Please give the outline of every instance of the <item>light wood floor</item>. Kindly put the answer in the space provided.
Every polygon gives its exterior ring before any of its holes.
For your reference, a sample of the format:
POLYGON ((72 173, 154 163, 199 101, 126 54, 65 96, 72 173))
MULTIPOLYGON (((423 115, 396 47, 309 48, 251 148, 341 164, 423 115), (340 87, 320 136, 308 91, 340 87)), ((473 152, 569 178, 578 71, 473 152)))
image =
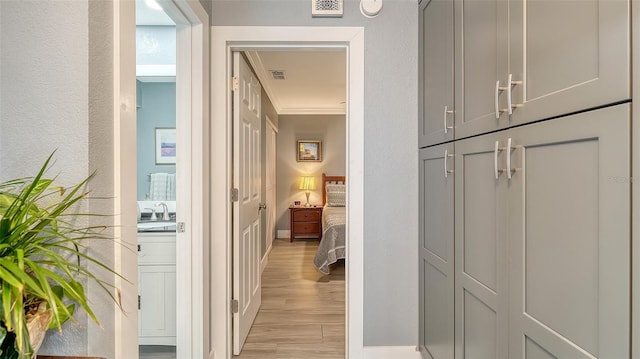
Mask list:
POLYGON ((250 332, 241 355, 233 359, 344 359, 345 298, 344 263, 336 263, 331 268, 331 274, 326 276, 317 271, 313 265, 313 261, 319 241, 315 240, 297 240, 292 243, 287 239, 277 239, 274 244, 262 277, 262 305, 250 332))

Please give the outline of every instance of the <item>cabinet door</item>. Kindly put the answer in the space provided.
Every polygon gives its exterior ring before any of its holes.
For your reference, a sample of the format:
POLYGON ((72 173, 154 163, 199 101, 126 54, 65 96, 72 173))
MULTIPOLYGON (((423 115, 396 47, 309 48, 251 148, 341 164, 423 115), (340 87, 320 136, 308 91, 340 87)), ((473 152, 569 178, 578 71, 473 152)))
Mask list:
POLYGON ((420 5, 420 35, 419 47, 420 55, 419 78, 419 94, 420 98, 419 115, 419 143, 420 147, 443 142, 453 139, 454 108, 453 93, 453 83, 454 79, 453 68, 454 61, 453 30, 453 0, 423 0, 420 5))
POLYGON ((513 125, 548 118, 623 100, 630 98, 630 28, 629 1, 591 0, 569 1, 536 0, 510 2, 510 71, 515 81, 522 81, 521 85, 512 85, 513 103, 523 106, 514 110, 511 119, 513 125))
POLYGON ((141 345, 176 345, 176 286, 175 265, 165 266, 160 265, 156 266, 152 265, 146 266, 139 266, 138 271, 140 299, 139 322, 139 340, 141 345))
POLYGON ((510 277, 510 358, 630 358, 630 351, 630 180, 629 105, 625 104, 515 129, 508 132, 514 147, 511 154, 513 174, 509 184, 509 243, 511 256, 510 277))
POLYGON ((499 86, 504 88, 508 73, 508 1, 500 0, 455 0, 455 104, 456 115, 455 132, 456 138, 462 138, 508 126, 508 115, 499 112, 506 104, 504 91, 496 91, 496 85, 499 80, 499 86))
POLYGON ((499 147, 496 151, 496 143, 500 135, 492 134, 459 141, 455 144, 456 156, 455 201, 455 308, 456 358, 508 358, 508 344, 507 319, 508 313, 506 227, 506 197, 507 183, 504 170, 504 142, 498 143, 499 147))
POLYGON ((419 284, 420 302, 420 350, 424 358, 452 358, 454 350, 454 250, 453 210, 454 202, 453 144, 420 149, 420 246, 419 250, 420 264, 420 280, 419 284))

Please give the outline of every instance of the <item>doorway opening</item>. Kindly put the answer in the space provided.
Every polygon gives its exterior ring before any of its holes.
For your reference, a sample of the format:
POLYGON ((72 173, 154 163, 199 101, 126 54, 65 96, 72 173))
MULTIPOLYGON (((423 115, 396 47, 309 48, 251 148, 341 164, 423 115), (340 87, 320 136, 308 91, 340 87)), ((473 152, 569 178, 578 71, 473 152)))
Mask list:
POLYGON ((232 350, 232 326, 231 322, 232 302, 232 233, 231 206, 233 161, 231 124, 232 106, 230 71, 231 55, 233 51, 247 51, 328 48, 342 49, 347 55, 346 147, 347 207, 347 237, 346 288, 345 292, 346 314, 345 326, 346 336, 345 351, 346 357, 361 357, 363 350, 363 323, 362 312, 363 290, 363 190, 364 64, 364 29, 357 27, 350 28, 302 27, 213 27, 212 31, 212 126, 211 130, 212 152, 218 155, 211 158, 212 172, 224 173, 224 176, 212 177, 212 211, 211 215, 212 237, 219 239, 212 241, 212 291, 212 315, 219 319, 212 323, 213 345, 222 358, 230 358, 232 350))
POLYGON ((261 356, 267 359, 283 354, 304 357, 310 351, 344 358, 345 280, 344 272, 345 246, 345 215, 344 188, 346 160, 346 52, 344 48, 317 48, 238 52, 234 53, 234 81, 238 76, 238 86, 234 88, 234 121, 242 121, 242 127, 234 123, 234 173, 235 185, 241 195, 236 205, 249 210, 244 214, 234 207, 234 301, 238 301, 238 310, 233 317, 234 354, 240 358, 261 356), (243 186, 252 179, 243 180, 242 158, 246 155, 235 151, 251 151, 251 142, 244 148, 242 132, 252 132, 249 110, 244 110, 244 103, 257 113, 255 133, 260 133, 257 152, 262 161, 260 193, 256 193, 255 202, 251 203, 243 186), (238 222, 254 225, 265 236, 256 240, 257 256, 251 257, 251 248, 244 251, 240 249, 252 241, 246 238, 251 232, 235 225, 238 214, 238 222), (324 201, 325 178, 341 180, 326 187, 342 191, 329 193, 331 201, 324 201), (252 98, 247 97, 255 80, 259 106, 251 106, 252 98), (277 191, 269 192, 272 177, 277 179, 277 191), (260 279, 250 297, 245 296, 254 288, 253 277, 260 279), (262 269, 256 276, 251 272, 254 268, 262 269), (241 66, 240 72, 235 68, 236 60, 241 66), (305 192, 308 196, 309 205, 305 206, 305 192), (278 128, 277 139, 272 129, 278 128))
POLYGON ((176 358, 176 313, 176 216, 178 199, 176 195, 176 171, 179 167, 176 150, 184 144, 177 141, 176 128, 184 126, 185 119, 183 115, 178 119, 176 108, 177 102, 176 49, 176 23, 157 2, 136 0, 136 87, 137 185, 138 313, 138 328, 139 358, 146 359, 162 357, 167 359, 176 358))
MULTIPOLYGON (((208 246, 209 224, 202 219, 209 216, 208 201, 202 199, 209 193, 207 184, 209 180, 208 162, 209 86, 209 33, 208 16, 200 3, 186 0, 165 0, 160 2, 164 11, 175 24, 176 51, 175 62, 175 118, 175 143, 181 144, 175 150, 175 162, 180 163, 176 170, 175 190, 176 196, 175 217, 168 215, 176 227, 174 244, 165 244, 172 247, 175 258, 175 332, 175 357, 213 357, 213 350, 208 344, 209 286, 202 273, 208 273, 208 246)), ((114 24, 118 36, 113 40, 119 61, 115 65, 115 136, 114 141, 116 152, 116 212, 121 214, 117 220, 116 236, 128 239, 127 249, 117 249, 115 257, 118 271, 125 278, 138 278, 139 257, 135 247, 138 236, 136 222, 136 187, 131 184, 137 182, 137 162, 132 154, 136 153, 136 122, 135 113, 129 105, 134 102, 136 67, 135 50, 135 2, 114 2, 114 24)), ((131 330, 138 327, 138 280, 116 280, 118 288, 122 288, 123 310, 116 313, 116 357, 138 357, 138 335, 131 330)), ((159 206, 157 216, 162 219, 165 206, 159 206)))

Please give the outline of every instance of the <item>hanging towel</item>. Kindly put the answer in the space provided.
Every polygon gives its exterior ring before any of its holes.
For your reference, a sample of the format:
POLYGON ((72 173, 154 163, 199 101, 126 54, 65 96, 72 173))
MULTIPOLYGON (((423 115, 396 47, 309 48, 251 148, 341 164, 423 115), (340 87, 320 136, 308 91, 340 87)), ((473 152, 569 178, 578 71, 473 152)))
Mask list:
POLYGON ((150 200, 161 201, 175 201, 176 191, 176 177, 175 173, 171 174, 167 173, 152 173, 150 181, 150 200))
POLYGON ((150 181, 150 200, 166 200, 167 187, 168 177, 168 173, 152 173, 150 181))
POLYGON ((166 196, 165 200, 174 201, 175 201, 176 197, 176 177, 175 173, 173 174, 168 174, 167 179, 167 185, 166 196))

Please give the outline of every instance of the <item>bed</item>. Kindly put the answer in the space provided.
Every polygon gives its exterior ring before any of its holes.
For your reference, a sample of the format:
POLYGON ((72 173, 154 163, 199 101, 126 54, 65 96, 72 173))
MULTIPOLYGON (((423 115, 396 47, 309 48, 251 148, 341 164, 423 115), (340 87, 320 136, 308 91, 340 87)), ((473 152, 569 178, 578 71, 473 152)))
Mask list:
POLYGON ((322 178, 322 195, 323 201, 322 224, 322 237, 314 260, 314 264, 319 271, 324 274, 329 274, 330 270, 329 266, 337 261, 346 257, 346 250, 345 246, 346 236, 345 230, 346 218, 346 183, 345 176, 328 176, 323 173, 322 178))

